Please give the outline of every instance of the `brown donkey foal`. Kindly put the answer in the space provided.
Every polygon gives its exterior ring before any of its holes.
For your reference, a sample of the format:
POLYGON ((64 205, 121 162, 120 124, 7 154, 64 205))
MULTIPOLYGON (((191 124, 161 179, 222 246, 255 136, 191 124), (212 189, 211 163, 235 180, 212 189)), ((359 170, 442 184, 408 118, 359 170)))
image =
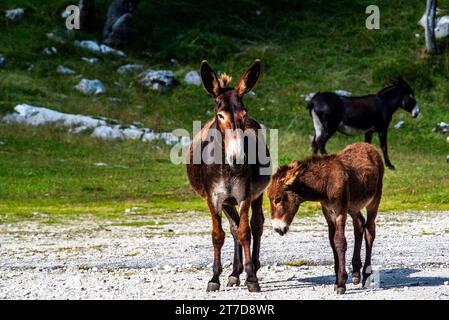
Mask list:
POLYGON ((381 198, 384 169, 382 160, 377 150, 371 145, 367 143, 353 143, 337 154, 321 156, 313 156, 303 161, 294 161, 288 165, 280 167, 272 177, 272 181, 267 190, 267 194, 270 200, 271 216, 275 231, 282 235, 286 233, 301 203, 307 201, 316 201, 321 203, 323 213, 328 225, 330 243, 333 251, 336 277, 335 288, 338 294, 344 294, 346 290, 347 273, 345 263, 345 256, 347 245, 345 234, 345 226, 348 212, 352 218, 354 229, 354 249, 352 261, 353 270, 352 281, 355 285, 360 283, 360 270, 362 266, 360 254, 363 236, 365 235, 366 252, 365 263, 363 267, 363 286, 369 285, 369 278, 372 272, 371 263, 372 248, 375 236, 375 220, 381 198), (366 221, 360 211, 363 207, 367 209, 367 217, 366 221))
POLYGON ((187 166, 187 171, 190 183, 197 194, 205 199, 211 214, 212 222, 212 241, 214 249, 213 277, 208 284, 207 291, 217 291, 220 287, 219 277, 222 271, 221 258, 221 250, 225 237, 221 217, 224 210, 230 224, 230 230, 234 240, 234 251, 233 270, 228 280, 228 286, 240 285, 239 277, 244 268, 247 274, 246 283, 248 290, 252 292, 260 291, 256 273, 260 267, 259 257, 260 241, 263 229, 264 218, 262 210, 262 202, 263 192, 269 182, 271 174, 271 164, 267 149, 262 135, 257 134, 261 128, 258 123, 247 115, 247 111, 242 101, 243 96, 254 87, 260 74, 261 66, 260 60, 256 60, 244 74, 235 88, 229 87, 231 78, 223 74, 220 79, 205 60, 201 66, 201 75, 204 87, 213 97, 216 103, 215 114, 214 118, 209 121, 195 137, 189 148, 189 160, 187 166), (263 151, 264 162, 259 158, 259 150, 263 151), (251 233, 253 238, 252 254, 250 250, 251 240, 251 233), (250 206, 252 211, 251 220, 249 216, 250 206), (239 213, 234 207, 239 204, 239 213))

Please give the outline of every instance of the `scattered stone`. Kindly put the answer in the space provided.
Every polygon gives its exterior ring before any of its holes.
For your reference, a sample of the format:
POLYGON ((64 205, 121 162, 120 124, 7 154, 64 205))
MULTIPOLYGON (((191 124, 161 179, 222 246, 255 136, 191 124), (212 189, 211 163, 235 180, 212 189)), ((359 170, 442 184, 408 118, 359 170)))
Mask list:
POLYGON ((65 19, 72 13, 66 9, 61 13, 61 17, 64 19, 65 19))
POLYGON ((100 119, 96 119, 88 116, 67 114, 45 108, 32 106, 27 104, 21 104, 14 107, 15 113, 7 115, 2 120, 7 123, 22 123, 36 126, 50 124, 59 124, 66 127, 84 126, 88 128, 93 128, 102 125, 106 125, 106 121, 100 119))
POLYGON ((58 66, 56 71, 59 73, 63 74, 67 74, 72 75, 77 73, 73 70, 67 67, 61 65, 59 66, 58 66))
POLYGON ((447 143, 449 143, 449 135, 446 140, 447 143))
POLYGON ((106 88, 103 83, 99 80, 94 80, 82 79, 79 84, 75 86, 75 89, 81 92, 86 95, 96 95, 101 94, 106 92, 106 88))
POLYGON ((449 162, 449 155, 448 154, 446 159, 448 164, 449 162))
POLYGON ((60 44, 64 44, 65 42, 65 40, 61 37, 55 34, 50 32, 51 33, 46 33, 46 37, 50 40, 54 41, 60 44))
POLYGON ((114 97, 109 97, 109 99, 108 97, 109 101, 115 105, 119 105, 122 104, 122 100, 118 98, 114 97))
POLYGON ((0 56, 0 67, 4 67, 5 63, 5 59, 3 55, 1 53, 0 56))
POLYGON ((10 20, 12 21, 16 21, 20 20, 23 16, 25 12, 26 11, 22 8, 15 8, 17 9, 13 9, 7 10, 5 12, 5 17, 10 20))
POLYGON ((187 84, 193 85, 200 86, 202 81, 200 76, 198 72, 194 70, 192 70, 185 75, 184 80, 187 84))
POLYGON ((124 65, 118 68, 117 71, 118 73, 123 75, 125 74, 140 73, 144 71, 144 66, 139 64, 126 64, 128 65, 124 65))
POLYGON ((109 165, 106 163, 100 162, 96 162, 98 163, 94 163, 94 166, 101 167, 105 167, 109 165))
POLYGON ((26 124, 34 126, 54 124, 68 128, 70 133, 78 134, 85 131, 95 129, 90 136, 107 140, 137 139, 143 142, 150 142, 156 140, 162 140, 168 145, 180 144, 184 149, 190 144, 191 140, 189 136, 179 137, 174 135, 170 132, 155 133, 151 128, 138 127, 134 125, 123 126, 114 120, 100 117, 93 117, 81 115, 67 114, 52 110, 47 108, 37 107, 25 104, 21 104, 14 108, 15 112, 4 117, 3 120, 6 123, 17 123, 26 124))
POLYGON ((231 266, 232 264, 233 263, 229 260, 227 260, 223 265, 224 268, 227 268, 231 266))
POLYGON ((150 87, 151 89, 160 91, 174 87, 178 83, 174 76, 173 72, 170 70, 153 70, 151 69, 141 74, 140 73, 140 78, 139 82, 144 85, 150 87))
POLYGON ((125 57, 126 55, 123 51, 117 50, 110 47, 104 44, 99 44, 95 41, 88 40, 84 40, 82 41, 76 41, 74 42, 75 46, 94 52, 105 54, 111 54, 120 57, 125 57))
POLYGON ((81 59, 86 62, 93 65, 98 63, 99 61, 99 59, 97 58, 92 58, 82 57, 81 59))
POLYGON ((42 54, 47 55, 49 56, 58 54, 58 50, 54 47, 47 47, 49 48, 45 48, 42 50, 42 54))
POLYGON ((449 285, 449 281, 444 281, 444 285, 447 286, 449 285))
POLYGON ((0 145, 5 145, 5 142, 0 140, 0 145))
POLYGON ((396 129, 400 129, 405 123, 404 121, 399 121, 398 123, 394 125, 395 130, 396 129))
POLYGON ((436 127, 431 130, 434 132, 436 132, 449 133, 449 124, 444 122, 439 122, 436 126, 436 127))
POLYGON ((95 128, 95 129, 91 135, 91 137, 97 138, 105 140, 123 140, 124 136, 122 132, 117 128, 115 128, 107 126, 102 126, 95 128))

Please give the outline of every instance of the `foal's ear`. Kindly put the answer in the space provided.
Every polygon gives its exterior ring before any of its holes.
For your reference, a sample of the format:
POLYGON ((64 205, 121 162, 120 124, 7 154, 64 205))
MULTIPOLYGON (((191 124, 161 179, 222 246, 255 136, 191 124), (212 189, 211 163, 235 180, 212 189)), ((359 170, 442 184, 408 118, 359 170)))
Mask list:
POLYGON ((236 88, 235 88, 239 96, 242 96, 247 93, 253 89, 259 77, 261 70, 261 61, 258 59, 256 59, 251 66, 244 74, 240 80, 236 88))
POLYGON ((294 184, 294 183, 297 179, 297 175, 299 171, 299 167, 300 163, 299 161, 292 161, 288 166, 289 170, 287 171, 284 180, 283 178, 283 183, 288 186, 290 186, 294 184))
POLYGON ((221 91, 221 87, 217 76, 215 72, 206 60, 203 60, 200 69, 203 86, 204 86, 205 90, 215 98, 219 95, 221 91))

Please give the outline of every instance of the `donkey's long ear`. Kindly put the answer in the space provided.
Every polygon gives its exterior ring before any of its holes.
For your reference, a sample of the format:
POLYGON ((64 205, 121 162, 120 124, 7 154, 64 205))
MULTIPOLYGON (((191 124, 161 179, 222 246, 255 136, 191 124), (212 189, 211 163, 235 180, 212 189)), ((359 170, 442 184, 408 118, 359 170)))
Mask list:
POLYGON ((294 184, 294 183, 297 179, 297 175, 299 171, 299 167, 300 163, 299 161, 292 161, 288 166, 288 171, 287 171, 284 179, 283 180, 283 184, 290 186, 294 184))
POLYGON ((261 70, 261 61, 258 59, 256 59, 251 66, 244 74, 240 80, 236 88, 235 88, 239 96, 242 96, 247 93, 253 89, 259 77, 261 70))
POLYGON ((206 60, 203 60, 200 68, 202 81, 205 90, 215 98, 220 94, 221 89, 218 77, 214 71, 206 60))

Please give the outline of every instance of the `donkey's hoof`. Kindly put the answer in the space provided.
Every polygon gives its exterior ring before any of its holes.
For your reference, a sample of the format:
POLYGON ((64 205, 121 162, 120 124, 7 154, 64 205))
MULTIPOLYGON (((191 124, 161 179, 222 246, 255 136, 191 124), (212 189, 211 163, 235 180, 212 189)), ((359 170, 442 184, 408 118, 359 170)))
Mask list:
POLYGON ((227 287, 239 286, 240 284, 240 279, 237 277, 233 276, 229 276, 228 280, 227 287))
POLYGON ((209 282, 207 288, 207 290, 205 291, 210 292, 219 291, 220 287, 220 284, 218 283, 213 282, 209 282))
POLYGON ((342 287, 338 287, 336 291, 337 295, 341 295, 345 294, 346 290, 346 288, 342 287))
POLYGON ((362 283, 363 288, 370 288, 371 284, 371 274, 367 274, 369 275, 364 275, 364 277, 362 283))
POLYGON ((360 276, 353 276, 352 278, 352 282, 354 285, 358 285, 360 282, 361 281, 360 276))
POLYGON ((260 292, 261 290, 258 282, 246 282, 247 287, 249 292, 260 292))

